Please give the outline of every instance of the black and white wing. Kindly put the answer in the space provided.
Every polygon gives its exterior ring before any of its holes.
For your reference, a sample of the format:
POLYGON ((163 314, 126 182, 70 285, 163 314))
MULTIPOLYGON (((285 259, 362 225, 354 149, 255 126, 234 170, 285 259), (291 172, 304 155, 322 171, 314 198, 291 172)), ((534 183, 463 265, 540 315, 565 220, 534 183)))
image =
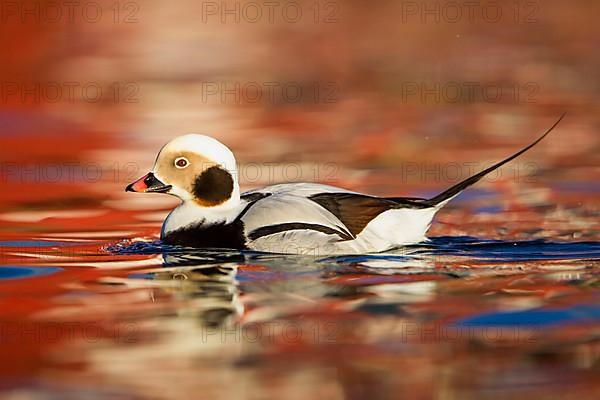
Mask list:
POLYGON ((361 194, 330 186, 317 184, 284 184, 244 193, 241 197, 249 203, 240 217, 243 222, 249 247, 256 250, 276 252, 292 252, 309 253, 315 251, 328 251, 323 247, 329 245, 331 251, 335 247, 335 252, 352 251, 371 251, 369 244, 357 239, 371 221, 388 210, 403 209, 421 209, 429 207, 421 204, 420 199, 402 198, 380 198, 361 194))

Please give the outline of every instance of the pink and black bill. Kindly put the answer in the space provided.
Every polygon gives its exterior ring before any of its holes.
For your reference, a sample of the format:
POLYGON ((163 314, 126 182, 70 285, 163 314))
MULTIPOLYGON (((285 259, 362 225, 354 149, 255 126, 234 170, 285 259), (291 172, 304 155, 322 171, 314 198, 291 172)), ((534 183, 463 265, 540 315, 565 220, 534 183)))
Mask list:
POLYGON ((155 193, 165 193, 169 191, 172 187, 172 185, 167 185, 162 182, 156 178, 152 172, 151 172, 136 181, 128 185, 125 190, 126 192, 155 193))

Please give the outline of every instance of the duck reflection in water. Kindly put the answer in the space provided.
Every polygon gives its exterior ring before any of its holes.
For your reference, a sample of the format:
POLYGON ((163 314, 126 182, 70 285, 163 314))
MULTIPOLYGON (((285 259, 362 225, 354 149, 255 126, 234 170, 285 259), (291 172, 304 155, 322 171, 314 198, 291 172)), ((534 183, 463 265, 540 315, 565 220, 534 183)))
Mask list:
MULTIPOLYGON (((235 278, 238 265, 236 262, 227 262, 215 263, 213 259, 205 255, 189 254, 163 254, 163 268, 150 271, 151 277, 154 281, 165 283, 165 287, 159 289, 164 293, 171 294, 175 300, 190 301, 190 307, 183 307, 178 310, 178 314, 195 315, 203 325, 212 327, 230 324, 243 314, 243 306, 239 299, 238 283, 235 278)), ((232 257, 232 261, 236 259, 240 257, 232 257)))

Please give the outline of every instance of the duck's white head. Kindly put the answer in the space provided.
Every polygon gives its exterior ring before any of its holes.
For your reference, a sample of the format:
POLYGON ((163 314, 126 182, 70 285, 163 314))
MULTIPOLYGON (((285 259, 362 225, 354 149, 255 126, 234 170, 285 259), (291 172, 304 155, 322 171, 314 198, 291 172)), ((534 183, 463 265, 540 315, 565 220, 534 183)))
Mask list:
POLYGON ((173 139, 161 149, 157 157, 152 171, 126 187, 126 191, 166 193, 178 197, 183 203, 207 209, 222 209, 238 205, 240 201, 239 185, 237 180, 236 165, 236 160, 230 149, 215 139, 204 135, 196 134, 189 134, 173 139))

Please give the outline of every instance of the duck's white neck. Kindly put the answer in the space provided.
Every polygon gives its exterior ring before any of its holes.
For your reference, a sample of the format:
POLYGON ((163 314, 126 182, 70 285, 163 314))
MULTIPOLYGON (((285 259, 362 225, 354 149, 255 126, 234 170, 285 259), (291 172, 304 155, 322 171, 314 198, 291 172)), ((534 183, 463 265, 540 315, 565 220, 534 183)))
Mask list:
POLYGON ((240 198, 239 188, 236 184, 234 190, 229 200, 217 206, 208 207, 204 207, 192 200, 185 200, 170 213, 164 222, 162 227, 161 236, 162 237, 169 233, 184 227, 192 225, 209 225, 232 222, 238 216, 241 211, 242 206, 240 198))

